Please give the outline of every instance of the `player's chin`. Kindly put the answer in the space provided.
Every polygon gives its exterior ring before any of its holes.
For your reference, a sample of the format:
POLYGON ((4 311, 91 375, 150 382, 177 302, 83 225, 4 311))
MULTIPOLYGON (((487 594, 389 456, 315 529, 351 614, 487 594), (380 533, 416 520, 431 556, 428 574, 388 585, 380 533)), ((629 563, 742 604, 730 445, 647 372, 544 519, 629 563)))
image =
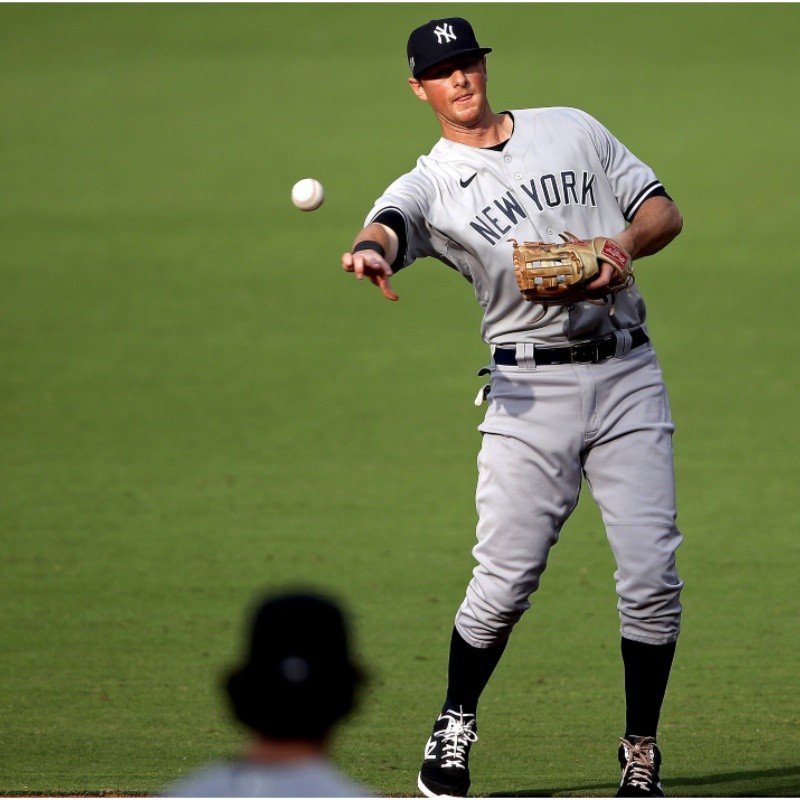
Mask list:
POLYGON ((456 103, 453 107, 453 117, 461 126, 469 127, 480 124, 483 118, 481 112, 479 103, 456 103))

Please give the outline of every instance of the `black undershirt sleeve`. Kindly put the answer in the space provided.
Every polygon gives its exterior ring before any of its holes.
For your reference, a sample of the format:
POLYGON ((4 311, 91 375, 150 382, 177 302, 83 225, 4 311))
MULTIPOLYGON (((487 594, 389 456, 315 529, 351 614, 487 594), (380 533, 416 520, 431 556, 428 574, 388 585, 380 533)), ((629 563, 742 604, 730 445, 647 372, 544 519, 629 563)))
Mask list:
POLYGON ((395 260, 390 266, 395 273, 401 269, 404 265, 404 261, 407 248, 407 241, 405 221, 401 213, 393 209, 389 209, 379 213, 373 220, 373 222, 379 222, 394 231, 398 238, 398 252, 395 260))

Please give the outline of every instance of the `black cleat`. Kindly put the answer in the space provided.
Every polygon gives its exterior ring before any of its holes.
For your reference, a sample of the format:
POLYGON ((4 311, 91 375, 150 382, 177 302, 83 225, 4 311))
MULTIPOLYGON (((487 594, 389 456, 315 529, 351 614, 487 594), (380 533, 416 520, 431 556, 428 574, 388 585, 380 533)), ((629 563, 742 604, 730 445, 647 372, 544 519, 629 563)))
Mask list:
POLYGON ((475 714, 465 714, 459 707, 459 711, 449 709, 440 715, 426 744, 424 760, 418 778, 418 789, 427 797, 451 796, 456 797, 466 797, 470 784, 468 761, 469 752, 473 742, 477 741, 475 714))
POLYGON ((659 772, 661 763, 661 754, 654 738, 632 736, 620 739, 618 757, 622 773, 620 784, 616 797, 663 797, 664 793, 661 785, 659 772))

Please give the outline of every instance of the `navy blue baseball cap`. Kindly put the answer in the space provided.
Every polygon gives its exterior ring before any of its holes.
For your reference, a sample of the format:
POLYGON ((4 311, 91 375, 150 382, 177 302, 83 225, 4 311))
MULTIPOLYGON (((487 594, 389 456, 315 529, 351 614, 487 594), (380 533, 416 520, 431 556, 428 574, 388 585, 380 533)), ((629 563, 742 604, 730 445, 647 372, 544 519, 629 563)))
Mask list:
POLYGON ((412 75, 416 78, 430 68, 447 60, 469 55, 482 56, 491 52, 491 48, 482 47, 478 44, 471 24, 465 19, 457 17, 432 20, 416 29, 410 34, 407 47, 408 62, 412 75))

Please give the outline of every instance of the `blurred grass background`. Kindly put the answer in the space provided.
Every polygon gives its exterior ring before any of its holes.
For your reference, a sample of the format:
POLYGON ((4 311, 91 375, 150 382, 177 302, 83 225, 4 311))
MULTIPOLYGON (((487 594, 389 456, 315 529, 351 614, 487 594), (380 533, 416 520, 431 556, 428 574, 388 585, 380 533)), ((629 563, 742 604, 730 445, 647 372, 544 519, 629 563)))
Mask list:
MULTIPOLYGON (((220 672, 239 655, 245 611, 262 588, 309 582, 337 594, 352 611, 360 653, 373 675, 361 712, 337 737, 336 760, 380 794, 412 795, 423 745, 443 694, 448 633, 472 565, 478 369, 487 359, 472 291, 455 273, 426 261, 396 277, 397 305, 340 272, 339 260, 375 197, 439 136, 433 117, 405 86, 404 42, 410 29, 435 16, 466 14, 488 47, 493 107, 576 105, 595 115, 656 170, 687 218, 684 234, 637 270, 676 416, 685 625, 662 723, 665 783, 673 796, 787 796, 800 794, 797 577, 798 375, 794 304, 800 283, 788 239, 797 219, 798 7, 793 4, 3 4, 0 8, 0 607, 0 794, 148 794, 209 757, 235 752, 241 740, 216 686, 220 672), (300 214, 289 203, 290 186, 307 175, 323 181, 329 198, 315 214, 300 214)), ((615 741, 623 722, 612 563, 596 511, 586 495, 564 533, 530 614, 524 619, 482 703, 481 738, 473 757, 474 794, 611 796, 616 783, 615 741)))

